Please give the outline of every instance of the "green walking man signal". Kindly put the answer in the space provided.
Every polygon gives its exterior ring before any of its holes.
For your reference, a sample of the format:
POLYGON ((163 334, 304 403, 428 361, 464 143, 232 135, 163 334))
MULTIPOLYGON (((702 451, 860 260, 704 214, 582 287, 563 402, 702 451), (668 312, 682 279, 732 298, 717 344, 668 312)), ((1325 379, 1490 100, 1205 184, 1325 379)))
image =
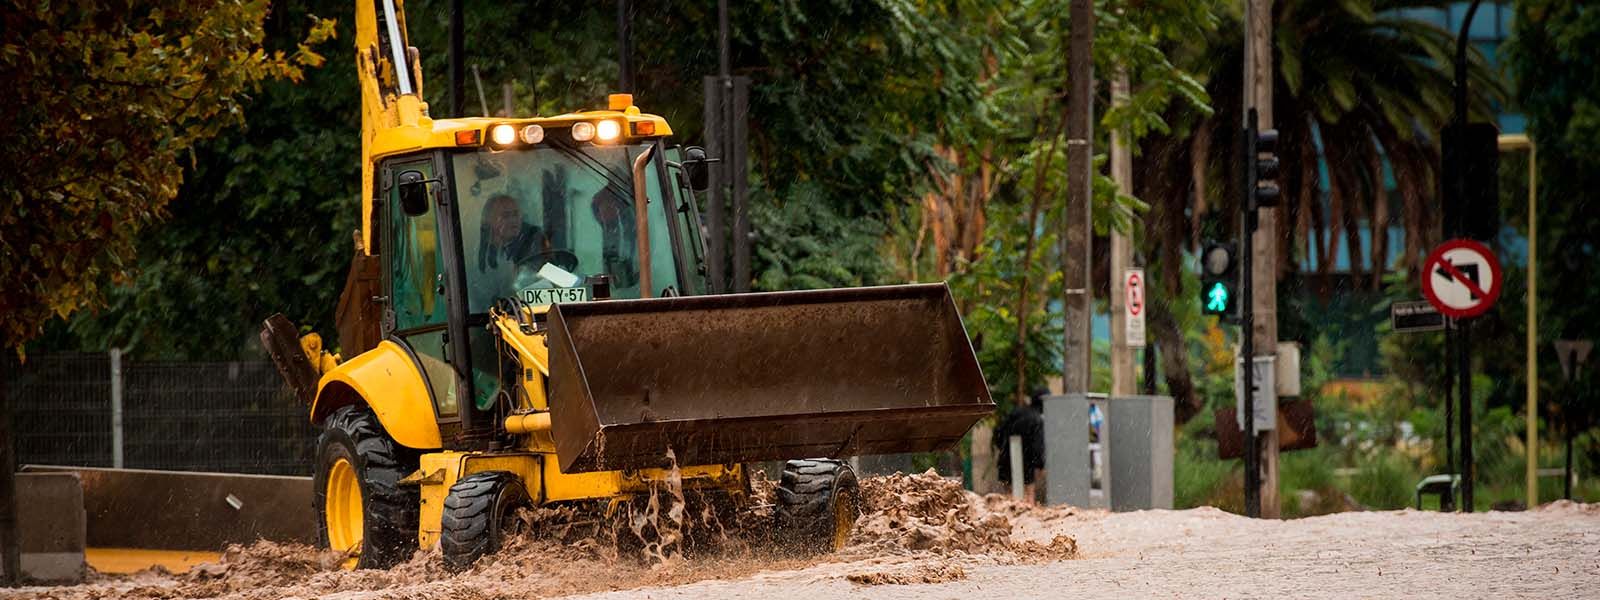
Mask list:
POLYGON ((1229 305, 1230 297, 1229 291, 1224 283, 1219 281, 1213 283, 1207 294, 1206 307, 1207 312, 1222 313, 1227 311, 1229 305))

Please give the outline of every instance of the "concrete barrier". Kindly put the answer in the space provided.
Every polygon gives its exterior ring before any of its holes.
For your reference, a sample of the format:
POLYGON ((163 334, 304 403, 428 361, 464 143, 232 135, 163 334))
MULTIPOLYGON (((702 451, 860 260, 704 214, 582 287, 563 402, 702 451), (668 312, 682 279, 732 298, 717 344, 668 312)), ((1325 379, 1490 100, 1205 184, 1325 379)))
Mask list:
POLYGON ((260 539, 315 544, 317 525, 312 505, 311 478, 237 474, 46 466, 25 466, 28 474, 64 473, 73 475, 82 482, 81 502, 86 518, 88 547, 219 551, 234 543, 247 544, 260 539))
POLYGON ((49 583, 76 583, 83 579, 85 571, 86 525, 83 495, 78 476, 72 473, 19 473, 16 477, 16 491, 21 570, 24 577, 32 582, 49 583))
POLYGON ((1046 445, 1047 503, 1096 508, 1108 505, 1113 511, 1171 508, 1173 500, 1173 399, 1163 396, 1121 396, 1109 398, 1102 394, 1070 394, 1044 397, 1044 416, 1046 445), (1100 497, 1091 494, 1092 479, 1089 432, 1089 408, 1091 404, 1100 405, 1104 418, 1098 443, 1103 462, 1100 497))

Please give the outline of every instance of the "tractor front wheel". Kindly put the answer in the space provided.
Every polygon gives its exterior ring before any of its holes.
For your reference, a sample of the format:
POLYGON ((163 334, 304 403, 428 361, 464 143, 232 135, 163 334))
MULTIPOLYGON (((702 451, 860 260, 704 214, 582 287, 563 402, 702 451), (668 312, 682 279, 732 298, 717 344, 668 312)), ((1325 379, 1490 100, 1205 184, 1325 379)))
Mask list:
POLYGON ((463 477, 452 486, 444 502, 440 545, 444 561, 448 568, 458 571, 466 569, 483 556, 498 551, 505 540, 520 527, 515 510, 529 503, 525 486, 515 474, 505 471, 483 471, 463 477))
POLYGON ((341 408, 327 418, 318 442, 316 469, 314 473, 315 508, 320 517, 320 538, 323 546, 346 553, 346 568, 388 568, 406 560, 416 548, 419 496, 416 488, 399 486, 399 480, 418 467, 416 454, 398 444, 387 435, 371 410, 364 406, 354 405, 341 408))
POLYGON ((861 503, 857 478, 849 466, 841 461, 830 459, 789 460, 785 465, 776 494, 775 518, 778 529, 790 535, 804 549, 814 551, 837 551, 845 546, 859 514, 861 503))

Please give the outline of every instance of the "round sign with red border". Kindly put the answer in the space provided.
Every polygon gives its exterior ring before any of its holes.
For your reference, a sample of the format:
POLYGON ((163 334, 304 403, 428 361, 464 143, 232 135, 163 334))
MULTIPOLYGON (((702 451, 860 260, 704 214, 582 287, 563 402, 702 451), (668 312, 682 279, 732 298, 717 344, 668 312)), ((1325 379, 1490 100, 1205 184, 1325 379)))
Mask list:
POLYGON ((1441 313, 1454 318, 1469 318, 1481 315, 1494 305, 1503 287, 1503 272, 1494 253, 1482 243, 1468 239, 1456 239, 1445 242, 1432 251, 1425 261, 1421 278, 1423 296, 1441 313))
POLYGON ((1143 304, 1143 282, 1138 271, 1128 273, 1126 284, 1126 298, 1127 308, 1130 314, 1136 316, 1142 312, 1143 304))

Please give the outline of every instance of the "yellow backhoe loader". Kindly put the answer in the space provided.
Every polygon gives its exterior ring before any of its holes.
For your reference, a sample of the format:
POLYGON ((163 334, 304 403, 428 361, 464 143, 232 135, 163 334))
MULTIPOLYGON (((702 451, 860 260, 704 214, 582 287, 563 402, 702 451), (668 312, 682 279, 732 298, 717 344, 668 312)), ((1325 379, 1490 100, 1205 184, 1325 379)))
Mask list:
POLYGON ((447 564, 458 569, 497 549, 519 506, 573 504, 607 510, 670 485, 737 504, 748 501, 749 461, 786 460, 772 510, 783 537, 825 549, 845 543, 858 510, 858 483, 844 456, 946 449, 994 407, 958 314, 944 284, 707 296, 700 222, 694 192, 704 188, 705 153, 671 145, 669 123, 634 106, 630 95, 611 95, 606 109, 543 117, 430 119, 417 54, 408 44, 401 0, 362 0, 357 3, 357 53, 363 106, 361 228, 358 250, 340 307, 340 359, 295 338, 296 328, 280 316, 269 319, 261 337, 291 385, 310 405, 310 419, 321 427, 313 483, 322 541, 361 567, 385 567, 437 543, 447 564))

